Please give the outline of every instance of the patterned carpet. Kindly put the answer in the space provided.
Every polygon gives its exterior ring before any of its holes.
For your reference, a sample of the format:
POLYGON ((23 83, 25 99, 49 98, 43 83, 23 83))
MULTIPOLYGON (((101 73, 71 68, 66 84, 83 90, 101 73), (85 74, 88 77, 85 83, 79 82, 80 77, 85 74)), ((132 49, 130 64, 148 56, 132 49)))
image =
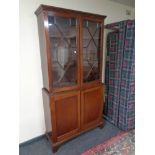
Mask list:
POLYGON ((100 144, 81 154, 82 155, 134 155, 135 153, 135 132, 136 131, 132 130, 127 132, 122 132, 117 135, 109 140, 106 141, 102 144, 100 144))

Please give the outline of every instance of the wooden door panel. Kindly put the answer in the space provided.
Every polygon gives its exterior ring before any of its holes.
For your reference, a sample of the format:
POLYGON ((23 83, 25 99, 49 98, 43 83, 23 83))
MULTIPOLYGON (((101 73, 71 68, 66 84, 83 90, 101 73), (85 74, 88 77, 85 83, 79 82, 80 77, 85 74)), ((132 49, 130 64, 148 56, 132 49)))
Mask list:
POLYGON ((101 87, 90 88, 92 89, 87 89, 83 91, 82 92, 81 97, 82 101, 80 102, 82 102, 81 111, 82 112, 81 117, 82 117, 81 119, 82 127, 83 129, 88 128, 95 125, 96 124, 97 124, 101 121, 103 108, 103 86, 99 86, 101 87))
POLYGON ((69 93, 60 93, 60 94, 53 97, 53 101, 55 112, 55 118, 56 134, 57 140, 65 138, 68 136, 70 136, 78 131, 80 127, 80 92, 71 92, 69 93))

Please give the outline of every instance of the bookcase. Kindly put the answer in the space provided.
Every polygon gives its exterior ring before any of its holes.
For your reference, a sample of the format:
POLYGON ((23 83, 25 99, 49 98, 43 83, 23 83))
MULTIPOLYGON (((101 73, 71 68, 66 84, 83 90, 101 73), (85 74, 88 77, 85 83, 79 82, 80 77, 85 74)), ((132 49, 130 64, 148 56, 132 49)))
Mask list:
POLYGON ((103 123, 102 114, 104 102, 103 100, 104 90, 104 85, 102 82, 103 44, 104 20, 106 16, 77 11, 44 5, 41 5, 36 11, 35 13, 37 17, 40 47, 41 62, 43 81, 43 90, 42 88, 44 110, 46 129, 46 134, 51 143, 51 145, 54 153, 58 148, 64 142, 89 130, 96 127, 103 127, 103 123))

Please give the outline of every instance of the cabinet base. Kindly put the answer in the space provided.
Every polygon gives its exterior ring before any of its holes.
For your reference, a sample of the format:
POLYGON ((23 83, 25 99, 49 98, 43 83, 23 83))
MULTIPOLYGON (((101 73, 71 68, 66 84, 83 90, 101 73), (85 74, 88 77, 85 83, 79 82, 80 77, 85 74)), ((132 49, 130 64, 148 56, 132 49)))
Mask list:
POLYGON ((51 133, 46 133, 47 140, 50 142, 51 148, 53 153, 56 153, 61 144, 53 143, 51 137, 51 133))
POLYGON ((104 123, 102 121, 101 125, 100 123, 98 127, 101 129, 104 127, 104 123))
POLYGON ((101 122, 99 124, 94 127, 88 129, 80 132, 76 134, 75 134, 72 136, 59 142, 52 142, 52 134, 50 133, 46 133, 46 136, 49 141, 51 145, 51 148, 53 153, 57 152, 57 151, 62 144, 74 138, 75 138, 80 135, 84 133, 97 127, 99 127, 101 130, 104 126, 104 124, 105 123, 101 122))

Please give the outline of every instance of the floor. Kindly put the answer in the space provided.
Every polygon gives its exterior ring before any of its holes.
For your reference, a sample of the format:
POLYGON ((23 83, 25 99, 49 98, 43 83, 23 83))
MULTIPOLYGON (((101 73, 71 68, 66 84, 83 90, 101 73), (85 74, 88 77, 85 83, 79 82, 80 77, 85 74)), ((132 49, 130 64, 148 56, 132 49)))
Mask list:
POLYGON ((27 144, 20 146, 19 151, 19 155, 79 155, 89 149, 96 145, 101 143, 117 134, 119 131, 120 133, 120 129, 119 129, 110 123, 106 121, 105 122, 105 127, 104 125, 103 129, 97 128, 83 134, 82 135, 67 142, 60 147, 56 153, 52 153, 51 148, 50 150, 50 145, 46 137, 43 137, 37 141, 27 144))

